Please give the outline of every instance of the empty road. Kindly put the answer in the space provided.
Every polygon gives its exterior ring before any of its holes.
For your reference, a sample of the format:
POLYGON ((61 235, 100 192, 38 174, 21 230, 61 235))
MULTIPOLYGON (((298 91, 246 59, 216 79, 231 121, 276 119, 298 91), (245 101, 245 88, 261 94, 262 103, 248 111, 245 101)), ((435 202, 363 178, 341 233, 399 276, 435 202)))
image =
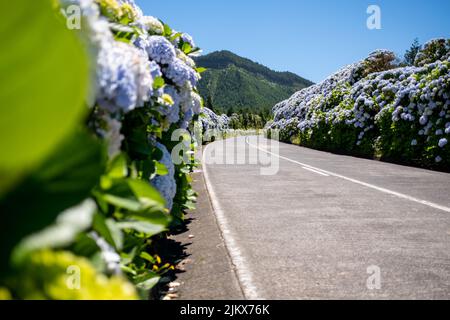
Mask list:
POLYGON ((245 297, 251 299, 450 299, 450 174, 431 171, 322 152, 282 143, 277 149, 271 141, 257 137, 239 138, 211 143, 203 151, 203 168, 206 182, 217 220, 245 297), (256 161, 270 157, 272 175, 261 175, 261 168, 269 168, 268 164, 256 161))

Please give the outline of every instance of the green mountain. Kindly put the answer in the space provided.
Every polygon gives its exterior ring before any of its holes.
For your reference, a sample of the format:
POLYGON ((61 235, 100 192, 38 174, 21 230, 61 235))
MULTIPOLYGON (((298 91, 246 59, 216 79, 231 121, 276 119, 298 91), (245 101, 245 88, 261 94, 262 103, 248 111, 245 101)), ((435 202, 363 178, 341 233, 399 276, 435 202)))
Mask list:
POLYGON ((205 105, 217 113, 225 113, 229 115, 233 113, 241 113, 258 114, 266 118, 270 115, 271 108, 278 102, 288 98, 294 93, 314 83, 290 72, 276 72, 262 65, 228 51, 218 51, 196 58, 197 66, 207 68, 203 75, 198 87, 201 94, 205 101, 205 105))

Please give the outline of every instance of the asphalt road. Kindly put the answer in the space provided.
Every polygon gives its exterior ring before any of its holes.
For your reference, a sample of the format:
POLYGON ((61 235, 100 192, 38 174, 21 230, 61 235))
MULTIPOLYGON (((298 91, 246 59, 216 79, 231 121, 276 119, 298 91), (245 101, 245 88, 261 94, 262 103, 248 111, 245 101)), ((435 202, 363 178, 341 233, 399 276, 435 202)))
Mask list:
POLYGON ((258 145, 257 137, 241 137, 233 140, 219 141, 208 145, 203 154, 205 177, 217 220, 246 298, 257 299, 450 299, 450 174, 442 173, 322 152, 281 143, 278 149, 264 144, 270 142, 261 138, 258 145), (273 175, 261 175, 261 168, 268 165, 255 162, 268 156, 272 157, 272 165, 279 161, 278 172, 273 175), (228 156, 228 164, 219 162, 228 156))

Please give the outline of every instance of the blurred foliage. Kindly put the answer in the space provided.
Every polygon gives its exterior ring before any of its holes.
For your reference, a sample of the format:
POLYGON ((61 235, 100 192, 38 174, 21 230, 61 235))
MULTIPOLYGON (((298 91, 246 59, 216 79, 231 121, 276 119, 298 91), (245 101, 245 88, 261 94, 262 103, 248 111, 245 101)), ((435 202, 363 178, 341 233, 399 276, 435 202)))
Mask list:
POLYGON ((125 278, 118 276, 108 277, 98 272, 87 259, 75 256, 71 252, 42 250, 34 252, 28 256, 21 264, 17 270, 11 287, 15 289, 15 295, 25 299, 80 300, 131 300, 139 298, 135 289, 125 278))
MULTIPOLYGON (((151 184, 150 180, 157 175, 164 176, 169 171, 161 162, 162 152, 150 141, 149 135, 169 142, 170 132, 163 132, 163 117, 153 108, 137 108, 123 116, 121 134, 125 139, 117 156, 108 157, 108 141, 99 132, 93 123, 100 111, 96 105, 88 112, 86 100, 90 86, 86 50, 76 33, 67 29, 49 0, 33 1, 18 0, 14 2, 14 10, 3 11, 0 21, 0 33, 9 44, 9 48, 0 52, 0 98, 2 102, 0 113, 0 129, 3 136, 0 145, 0 239, 1 243, 0 266, 0 299, 125 299, 148 298, 149 292, 174 266, 160 259, 154 243, 165 237, 171 226, 183 224, 184 210, 193 209, 196 197, 189 175, 194 165, 192 161, 176 166, 177 193, 174 208, 170 213, 163 197, 151 184), (69 284, 76 280, 73 270, 80 271, 79 283, 74 290, 69 284)), ((112 22, 127 25, 135 18, 135 10, 127 4, 116 7, 117 1, 99 1, 101 12, 112 22)), ((129 41, 130 32, 119 32, 114 36, 117 41, 129 41)), ((154 83, 155 90, 165 85, 165 79, 158 77, 154 83)), ((180 45, 187 52, 198 50, 180 41, 180 45)))
POLYGON ((84 102, 86 96, 88 72, 85 50, 77 39, 75 34, 62 26, 51 7, 50 1, 38 1, 16 0, 13 10, 2 10, 0 21, 0 36, 8 48, 0 51, 0 100, 2 104, 0 111, 0 172, 0 194, 13 186, 21 177, 34 168, 76 127, 86 110, 84 102), (50 90, 53 94, 44 94, 50 90), (51 41, 48 40, 51 33, 51 41))

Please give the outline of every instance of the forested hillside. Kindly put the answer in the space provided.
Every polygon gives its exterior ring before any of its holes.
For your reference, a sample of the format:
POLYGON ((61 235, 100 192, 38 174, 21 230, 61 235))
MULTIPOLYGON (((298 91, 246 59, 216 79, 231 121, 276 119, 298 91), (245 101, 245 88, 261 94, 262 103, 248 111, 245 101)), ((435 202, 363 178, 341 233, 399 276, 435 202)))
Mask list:
POLYGON ((199 90, 204 99, 207 106, 219 114, 224 113, 230 116, 234 113, 260 115, 264 121, 269 117, 271 108, 276 102, 287 98, 295 92, 313 84, 312 82, 289 72, 276 72, 262 65, 241 57, 228 51, 219 51, 200 57, 196 58, 196 62, 199 67, 203 67, 208 69, 202 75, 202 79, 199 84, 199 90))

